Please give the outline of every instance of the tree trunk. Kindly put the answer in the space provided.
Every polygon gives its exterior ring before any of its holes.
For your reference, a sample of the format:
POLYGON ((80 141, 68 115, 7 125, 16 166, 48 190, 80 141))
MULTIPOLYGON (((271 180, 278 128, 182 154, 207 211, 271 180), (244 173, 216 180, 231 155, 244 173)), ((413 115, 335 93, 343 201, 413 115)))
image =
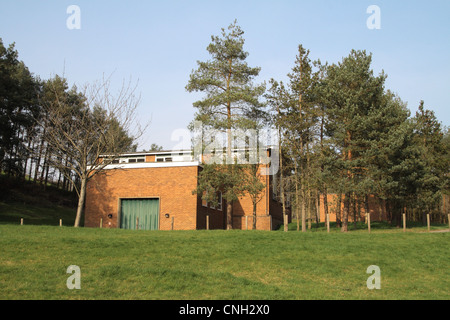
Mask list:
POLYGON ((316 209, 316 215, 315 220, 317 228, 319 226, 320 214, 320 194, 319 190, 316 190, 316 195, 315 199, 316 199, 315 205, 316 209))
POLYGON ((27 147, 25 153, 25 159, 23 171, 23 180, 26 181, 26 178, 27 172, 26 172, 28 168, 28 163, 30 160, 30 167, 32 162, 30 152, 32 139, 29 137, 29 133, 26 135, 28 136, 28 140, 27 147))
POLYGON ((253 230, 256 230, 256 222, 257 224, 256 219, 257 203, 255 202, 253 202, 253 230))
POLYGON ((288 228, 286 216, 285 193, 284 195, 284 182, 282 162, 281 149, 280 150, 280 182, 281 192, 280 190, 281 196, 282 208, 283 218, 284 232, 288 231, 288 228))
POLYGON ((309 186, 308 184, 308 189, 307 193, 308 195, 307 204, 308 222, 308 230, 311 230, 311 223, 312 217, 311 212, 312 208, 311 197, 311 189, 310 191, 309 186))
POLYGON ((328 213, 328 208, 327 193, 327 189, 326 187, 324 188, 323 199, 324 211, 325 217, 325 221, 327 224, 328 220, 327 221, 328 213))
POLYGON ((305 192, 302 184, 301 191, 302 202, 301 206, 302 222, 302 232, 306 232, 306 213, 305 196, 305 192))
POLYGON ((297 230, 298 232, 300 228, 299 213, 299 199, 298 180, 298 176, 297 165, 295 162, 295 173, 294 171, 295 177, 295 206, 296 214, 297 226, 297 230))
MULTIPOLYGON (((346 192, 345 195, 344 204, 343 221, 341 231, 343 232, 347 232, 348 230, 348 220, 350 209, 351 192, 346 192)), ((344 144, 348 149, 347 151, 345 160, 350 162, 351 164, 352 158, 352 151, 349 147, 352 140, 352 136, 351 132, 347 130, 347 136, 345 140, 344 144)), ((350 170, 347 170, 347 179, 351 181, 353 185, 354 179, 353 181, 353 176, 350 170)))
POLYGON ((341 231, 343 232, 347 232, 348 230, 348 218, 350 207, 350 193, 346 193, 345 195, 344 204, 343 216, 342 223, 341 231))
MULTIPOLYGON (((367 194, 365 197, 365 212, 366 220, 367 222, 368 213, 370 212, 369 203, 369 197, 367 194)), ((382 217, 381 219, 383 219, 382 217)))
POLYGON ((232 213, 232 206, 233 208, 232 202, 227 201, 227 215, 226 228, 227 230, 231 230, 233 228, 232 223, 233 216, 232 213))
MULTIPOLYGON (((278 135, 279 139, 278 140, 279 158, 280 183, 280 188, 282 207, 283 223, 285 232, 288 231, 288 228, 286 216, 286 210, 285 201, 284 186, 283 165, 282 157, 281 140, 282 140, 280 127, 279 129, 278 127, 278 135)), ((278 108, 278 113, 280 112, 278 108)))
POLYGON ((44 183, 44 181, 45 174, 48 164, 49 150, 49 146, 47 145, 45 149, 44 158, 44 162, 42 168, 42 170, 40 176, 40 183, 41 185, 44 184, 44 191, 46 187, 44 183))
POLYGON ((84 176, 81 180, 81 184, 79 196, 78 204, 75 222, 74 225, 74 227, 79 227, 80 225, 81 218, 84 211, 84 208, 86 196, 86 186, 87 178, 85 177, 84 176))
MULTIPOLYGON (((43 137, 41 138, 41 142, 39 146, 38 158, 37 158, 35 167, 34 178, 34 183, 37 183, 38 179, 39 172, 39 168, 41 164, 41 160, 44 147, 44 143, 45 141, 43 137)), ((45 135, 45 129, 44 127, 44 131, 43 135, 45 135)))
POLYGON ((336 225, 339 229, 341 226, 341 218, 342 200, 342 195, 343 194, 339 193, 337 202, 336 219, 336 225))

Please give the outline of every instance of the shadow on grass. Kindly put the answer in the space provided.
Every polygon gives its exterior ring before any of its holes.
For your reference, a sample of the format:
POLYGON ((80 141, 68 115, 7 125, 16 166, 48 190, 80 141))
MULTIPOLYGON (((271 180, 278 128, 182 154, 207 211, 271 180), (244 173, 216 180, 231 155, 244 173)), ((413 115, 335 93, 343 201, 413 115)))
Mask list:
POLYGON ((43 185, 30 181, 12 177, 8 177, 0 173, 0 224, 20 224, 22 218, 25 225, 59 225, 61 218, 63 226, 73 226, 75 221, 77 197, 75 193, 63 190, 51 185, 43 185))
POLYGON ((0 224, 20 224, 22 218, 24 225, 43 225, 58 226, 62 218, 62 226, 73 226, 74 224, 76 213, 76 209, 56 205, 52 206, 44 206, 15 202, 0 202, 0 224))

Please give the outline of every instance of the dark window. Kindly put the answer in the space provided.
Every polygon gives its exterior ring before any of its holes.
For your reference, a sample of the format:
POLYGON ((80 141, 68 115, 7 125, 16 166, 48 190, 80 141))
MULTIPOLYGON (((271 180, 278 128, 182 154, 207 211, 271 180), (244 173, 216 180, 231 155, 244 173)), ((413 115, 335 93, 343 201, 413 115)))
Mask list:
POLYGON ((137 159, 137 162, 145 162, 145 159, 144 158, 141 158, 137 159))
POLYGON ((172 158, 170 157, 164 159, 166 160, 164 161, 168 162, 172 162, 172 158))
POLYGON ((129 159, 128 162, 131 163, 135 163, 136 161, 136 159, 129 159))
POLYGON ((112 161, 113 164, 117 164, 120 162, 118 161, 120 160, 116 159, 112 161))

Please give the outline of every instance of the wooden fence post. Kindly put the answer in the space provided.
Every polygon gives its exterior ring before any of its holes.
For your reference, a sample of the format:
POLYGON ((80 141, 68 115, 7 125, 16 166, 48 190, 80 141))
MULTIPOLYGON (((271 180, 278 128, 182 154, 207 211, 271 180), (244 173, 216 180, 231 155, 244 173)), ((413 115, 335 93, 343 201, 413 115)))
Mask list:
POLYGON ((23 225, 23 218, 21 218, 21 225, 23 225))
POLYGON ((100 222, 100 227, 101 229, 103 224, 103 220, 101 217, 100 222))
POLYGON ((209 230, 209 215, 206 215, 206 229, 209 230))
POLYGON ((427 214, 427 228, 429 232, 430 230, 430 216, 431 215, 427 214))
POLYGON ((59 225, 61 228, 62 224, 62 219, 60 219, 59 221, 59 225))
POLYGON ((403 232, 406 232, 406 215, 407 214, 403 213, 403 232))
POLYGON ((371 229, 370 216, 370 212, 368 212, 367 215, 368 230, 369 233, 371 233, 371 229))

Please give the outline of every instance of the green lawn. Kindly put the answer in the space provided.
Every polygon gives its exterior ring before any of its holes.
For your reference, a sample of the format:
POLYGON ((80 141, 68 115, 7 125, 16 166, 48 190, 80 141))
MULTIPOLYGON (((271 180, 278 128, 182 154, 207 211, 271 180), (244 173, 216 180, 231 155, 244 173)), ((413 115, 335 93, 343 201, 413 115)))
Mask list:
POLYGON ((370 234, 360 230, 343 234, 339 232, 315 232, 217 231, 142 231, 95 229, 51 226, 11 225, 0 225, 0 299, 219 299, 279 299, 450 299, 450 250, 449 245, 450 233, 432 233, 412 231, 404 233, 399 230, 375 230, 370 234), (72 275, 65 273, 69 265, 78 265, 81 270, 81 289, 68 290, 65 282, 72 275), (369 276, 366 271, 370 265, 378 265, 381 271, 381 289, 368 290, 366 283, 369 276))

